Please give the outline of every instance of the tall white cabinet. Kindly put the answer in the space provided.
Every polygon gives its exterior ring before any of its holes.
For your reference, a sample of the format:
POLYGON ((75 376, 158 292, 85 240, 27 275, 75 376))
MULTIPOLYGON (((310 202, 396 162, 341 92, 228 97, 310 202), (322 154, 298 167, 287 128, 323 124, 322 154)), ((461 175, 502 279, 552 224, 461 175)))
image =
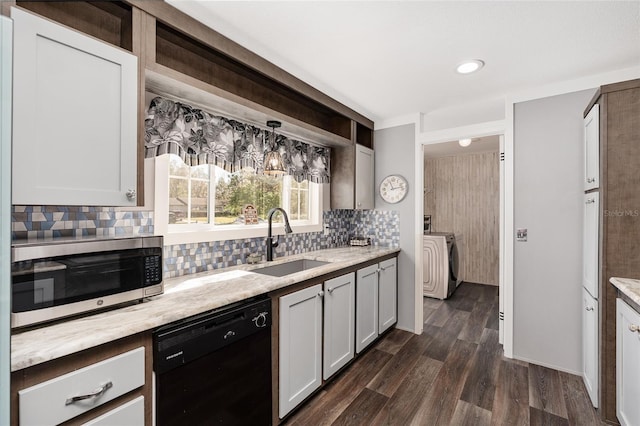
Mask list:
POLYGON ((584 190, 588 191, 584 195, 583 238, 582 321, 582 334, 583 380, 593 406, 597 408, 599 401, 599 335, 598 331, 599 317, 599 305, 598 301, 599 293, 599 222, 600 208, 598 187, 599 183, 599 105, 595 104, 584 119, 584 190))
POLYGON ((137 164, 137 58, 131 53, 19 9, 11 8, 11 16, 14 21, 13 92, 13 204, 42 205, 73 205, 136 206, 137 164))
POLYGON ((619 298, 616 301, 617 318, 616 323, 617 330, 616 337, 616 409, 617 417, 622 426, 631 426, 640 425, 640 314, 619 298))

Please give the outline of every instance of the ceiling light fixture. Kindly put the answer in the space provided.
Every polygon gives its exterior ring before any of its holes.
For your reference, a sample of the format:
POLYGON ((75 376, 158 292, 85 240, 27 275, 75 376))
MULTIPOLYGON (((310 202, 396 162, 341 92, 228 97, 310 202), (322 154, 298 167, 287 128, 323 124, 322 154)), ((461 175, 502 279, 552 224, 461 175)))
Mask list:
POLYGON ((484 65, 484 61, 476 59, 472 60, 466 61, 458 65, 456 69, 458 73, 463 74, 469 74, 477 71, 481 69, 484 65))
POLYGON ((273 120, 267 121, 267 126, 272 127, 272 132, 270 136, 270 151, 266 153, 264 160, 264 174, 277 176, 285 174, 285 170, 283 160, 281 155, 278 151, 276 143, 276 136, 275 129, 281 127, 281 122, 273 120))
POLYGON ((464 138, 459 140, 459 145, 462 147, 467 147, 471 144, 472 140, 473 139, 468 138, 464 138))

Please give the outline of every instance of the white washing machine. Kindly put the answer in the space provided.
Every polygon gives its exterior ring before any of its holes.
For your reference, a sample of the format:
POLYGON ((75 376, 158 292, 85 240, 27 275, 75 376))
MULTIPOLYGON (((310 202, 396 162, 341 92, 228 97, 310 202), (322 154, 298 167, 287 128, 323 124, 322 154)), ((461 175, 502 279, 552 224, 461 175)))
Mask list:
POLYGON ((458 269, 459 261, 455 235, 449 232, 434 232, 429 234, 425 234, 423 238, 423 292, 424 296, 442 299, 448 298, 455 290, 461 281, 458 278, 458 269))

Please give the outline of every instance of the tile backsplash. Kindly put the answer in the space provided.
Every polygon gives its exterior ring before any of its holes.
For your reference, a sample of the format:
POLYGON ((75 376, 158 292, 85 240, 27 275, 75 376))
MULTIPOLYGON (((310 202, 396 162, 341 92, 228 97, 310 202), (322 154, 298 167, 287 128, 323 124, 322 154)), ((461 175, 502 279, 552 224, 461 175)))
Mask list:
POLYGON ((110 207, 58 206, 30 206, 12 205, 12 240, 25 239, 45 239, 65 237, 104 236, 153 234, 153 211, 123 211, 110 207))
MULTIPOLYGON (((14 205, 12 211, 12 239, 44 239, 68 237, 133 235, 153 233, 153 211, 124 211, 106 207, 46 206, 22 206, 14 205)), ((399 218, 397 212, 372 210, 330 210, 323 213, 324 231, 281 236, 279 245, 275 250, 275 257, 281 257, 311 251, 348 245, 351 237, 369 237, 372 245, 399 247, 399 218)), ((246 256, 253 253, 265 253, 265 237, 253 238, 171 245, 164 247, 164 277, 168 278, 246 263, 246 256)))

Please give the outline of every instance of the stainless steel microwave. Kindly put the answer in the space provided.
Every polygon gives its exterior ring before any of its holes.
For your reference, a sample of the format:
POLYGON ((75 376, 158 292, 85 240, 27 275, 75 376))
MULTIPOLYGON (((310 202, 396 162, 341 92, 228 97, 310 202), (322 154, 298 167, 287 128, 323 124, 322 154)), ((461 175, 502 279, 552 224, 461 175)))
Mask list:
POLYGON ((132 236, 134 237, 84 240, 67 240, 33 243, 17 243, 12 245, 12 301, 11 328, 18 328, 131 302, 163 293, 162 272, 162 248, 163 240, 161 236, 132 236))

